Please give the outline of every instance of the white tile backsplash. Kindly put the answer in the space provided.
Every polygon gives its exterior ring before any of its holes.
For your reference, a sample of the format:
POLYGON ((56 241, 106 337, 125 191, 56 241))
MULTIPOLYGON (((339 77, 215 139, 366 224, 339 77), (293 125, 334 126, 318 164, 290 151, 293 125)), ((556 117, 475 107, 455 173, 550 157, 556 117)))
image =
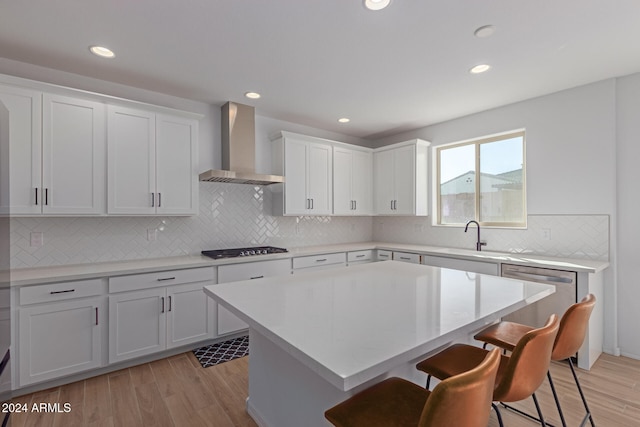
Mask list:
MULTIPOLYGON (((481 227, 481 240, 488 242, 483 250, 504 252, 527 253, 558 257, 579 258, 605 261, 609 259, 609 215, 529 215, 527 229, 508 229, 481 227), (549 234, 548 240, 544 237, 545 231, 549 234)), ((475 225, 471 225, 466 234, 463 227, 440 227, 431 225, 431 218, 419 217, 376 217, 373 221, 373 239, 380 241, 474 249, 477 236, 475 225)))
MULTIPOLYGON (((475 248, 476 228, 464 234, 463 228, 433 227, 429 217, 279 217, 271 215, 271 195, 268 187, 213 183, 200 183, 200 215, 191 217, 84 217, 62 218, 53 217, 12 218, 10 222, 11 256, 11 268, 18 268, 163 257, 198 253, 202 250, 257 245, 292 247, 370 241, 380 241, 466 248, 475 248), (30 232, 44 232, 44 247, 30 247, 30 232), (147 239, 147 230, 157 230, 157 238, 154 242, 147 239)), ((482 228, 482 239, 488 242, 485 250, 541 254, 551 256, 609 260, 609 217, 605 215, 531 215, 528 219, 528 229, 520 230, 482 228), (544 239, 543 230, 549 230, 549 240, 544 239)))
POLYGON ((372 217, 277 217, 271 215, 271 194, 269 188, 234 184, 200 183, 200 212, 198 216, 188 217, 85 217, 63 218, 40 217, 11 219, 11 268, 17 268, 163 257, 198 253, 202 250, 259 245, 290 247, 368 241, 372 241, 372 217), (34 231, 44 232, 44 247, 30 247, 30 233, 34 231), (157 241, 148 241, 147 230, 157 229, 157 241))

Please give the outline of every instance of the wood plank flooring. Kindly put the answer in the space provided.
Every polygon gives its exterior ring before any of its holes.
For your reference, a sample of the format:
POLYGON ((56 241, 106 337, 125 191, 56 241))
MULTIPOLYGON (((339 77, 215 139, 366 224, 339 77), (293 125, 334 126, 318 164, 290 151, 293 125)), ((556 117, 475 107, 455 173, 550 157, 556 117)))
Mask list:
MULTIPOLYGON (((256 423, 245 413, 245 400, 248 388, 248 357, 239 359, 208 368, 202 368, 191 352, 16 398, 14 402, 27 404, 30 408, 35 403, 71 403, 71 411, 67 413, 13 413, 10 427, 102 426, 107 427, 168 426, 254 427, 256 423)), ((640 361, 622 357, 603 355, 589 372, 577 370, 598 427, 640 426, 640 361)), ((577 426, 582 418, 582 406, 568 366, 553 362, 552 373, 569 426, 577 426)), ((559 419, 547 382, 539 390, 538 395, 547 421, 559 426, 559 419)), ((519 415, 502 410, 505 426, 530 427, 538 424, 519 415)), ((530 399, 516 405, 533 412, 533 404, 530 399)), ((489 427, 498 426, 497 417, 492 413, 489 427)))

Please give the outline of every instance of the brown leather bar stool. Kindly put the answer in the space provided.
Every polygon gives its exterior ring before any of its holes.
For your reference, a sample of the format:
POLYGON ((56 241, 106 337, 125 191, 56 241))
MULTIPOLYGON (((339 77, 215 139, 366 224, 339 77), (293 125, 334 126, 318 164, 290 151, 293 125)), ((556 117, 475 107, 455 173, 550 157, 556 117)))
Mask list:
POLYGON ((489 420, 494 384, 501 356, 499 349, 493 349, 479 365, 466 372, 450 378, 438 384, 432 392, 406 380, 398 378, 389 378, 355 395, 325 412, 325 416, 334 426, 341 427, 441 427, 455 425, 469 427, 486 427, 489 420))
MULTIPOLYGON (((567 360, 571 370, 586 412, 580 425, 583 426, 588 419, 593 427, 595 427, 594 421, 574 368, 572 358, 583 344, 588 326, 589 319, 594 307, 597 298, 592 294, 588 294, 579 302, 570 306, 562 317, 552 352, 551 359, 555 361, 567 360)), ((532 330, 532 327, 512 322, 502 321, 485 329, 476 335, 475 339, 489 344, 511 351, 513 350, 520 337, 532 330)), ((550 372, 546 372, 563 427, 567 426, 550 372)))
MULTIPOLYGON (((535 392, 543 382, 550 363, 553 344, 560 324, 556 314, 550 316, 545 326, 530 331, 523 335, 514 348, 510 356, 502 355, 493 394, 493 401, 506 402, 512 402, 522 400, 530 396, 533 398, 541 424, 544 427, 545 423, 535 392)), ((418 369, 428 374, 429 380, 431 376, 444 380, 465 371, 474 366, 486 356, 488 350, 465 344, 456 344, 417 364, 418 369)), ((500 426, 504 426, 498 406, 493 404, 500 426)))

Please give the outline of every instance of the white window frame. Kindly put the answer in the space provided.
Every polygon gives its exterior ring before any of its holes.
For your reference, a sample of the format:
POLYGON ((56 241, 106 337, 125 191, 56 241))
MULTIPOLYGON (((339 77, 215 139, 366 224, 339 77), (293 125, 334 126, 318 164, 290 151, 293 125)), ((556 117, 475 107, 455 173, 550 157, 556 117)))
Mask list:
POLYGON ((436 146, 434 156, 434 168, 435 173, 434 180, 434 211, 435 226, 450 227, 457 227, 464 226, 466 223, 442 223, 441 213, 442 211, 441 205, 440 160, 442 150, 471 145, 475 145, 475 211, 474 218, 469 218, 469 220, 475 220, 482 226, 498 228, 516 228, 518 229, 527 228, 527 195, 526 172, 526 134, 525 129, 520 129, 502 133, 436 146), (494 222, 480 221, 480 152, 479 147, 483 144, 509 139, 515 137, 522 137, 523 141, 522 187, 523 218, 523 222, 494 222))

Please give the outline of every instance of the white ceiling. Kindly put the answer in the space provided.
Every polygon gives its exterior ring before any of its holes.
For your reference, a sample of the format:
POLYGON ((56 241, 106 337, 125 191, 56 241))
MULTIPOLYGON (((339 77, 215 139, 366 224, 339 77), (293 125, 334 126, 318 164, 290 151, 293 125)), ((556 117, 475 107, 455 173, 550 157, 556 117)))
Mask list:
POLYGON ((358 0, 0 0, 0 57, 16 60, 218 105, 230 100, 255 106, 261 115, 369 139, 374 139, 583 84, 640 71, 640 0, 394 0, 385 11, 367 11, 358 0), (108 61, 89 54, 88 47, 95 44, 107 46, 116 52, 116 58, 108 61), (477 38, 472 34, 477 27, 492 23, 497 30, 490 38, 477 38), (471 75, 467 70, 478 63, 489 63, 493 69, 481 75, 471 75), (261 100, 248 100, 242 95, 249 90, 262 93, 261 100), (351 117, 350 124, 337 124, 338 117, 351 117))

